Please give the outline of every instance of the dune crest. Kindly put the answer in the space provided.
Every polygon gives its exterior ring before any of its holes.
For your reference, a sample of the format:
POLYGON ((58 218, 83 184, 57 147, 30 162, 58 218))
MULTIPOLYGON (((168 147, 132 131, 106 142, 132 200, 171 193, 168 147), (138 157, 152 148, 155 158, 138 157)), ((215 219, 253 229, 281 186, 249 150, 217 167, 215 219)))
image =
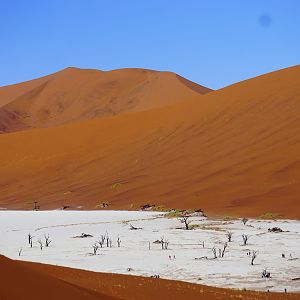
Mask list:
POLYGON ((68 68, 59 72, 31 81, 10 86, 0 88, 0 133, 10 132, 34 128, 50 127, 79 121, 102 117, 112 116, 135 111, 141 111, 171 104, 189 99, 207 93, 210 89, 198 85, 170 72, 162 72, 143 69, 123 69, 104 72, 97 70, 68 68))

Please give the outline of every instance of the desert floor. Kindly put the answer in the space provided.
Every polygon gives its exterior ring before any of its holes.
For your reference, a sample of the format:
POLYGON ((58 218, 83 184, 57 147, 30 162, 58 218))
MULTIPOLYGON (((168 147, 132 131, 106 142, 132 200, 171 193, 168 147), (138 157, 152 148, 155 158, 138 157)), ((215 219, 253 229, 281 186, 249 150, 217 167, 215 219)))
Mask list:
POLYGON ((300 292, 299 280, 291 280, 300 276, 300 222, 292 220, 261 220, 251 219, 244 225, 240 219, 225 220, 217 219, 207 219, 203 217, 190 217, 192 230, 185 230, 183 225, 178 218, 166 218, 163 213, 134 211, 0 211, 0 252, 9 258, 75 268, 93 271, 135 275, 147 277, 158 275, 162 278, 203 284, 211 286, 266 291, 282 291, 286 288, 290 292, 300 292), (232 242, 228 242, 224 257, 215 258, 212 250, 215 246, 218 257, 227 240, 227 231, 233 232, 232 242), (154 243, 162 238, 169 243, 167 249, 162 249, 161 243, 154 243), (279 227, 284 231, 278 233, 268 232, 268 228, 279 227), (271 278, 261 278, 261 274, 264 269, 271 273, 271 278), (33 237, 33 244, 32 249, 27 241, 29 232, 33 237), (251 263, 251 256, 255 250, 258 254, 252 267, 251 263), (247 245, 243 245, 242 233, 249 236, 247 245), (45 248, 45 238, 48 234, 52 242, 45 248), (99 243, 101 236, 105 236, 105 242, 101 248, 99 243), (90 234, 92 237, 80 238, 82 233, 90 234), (94 255, 93 244, 99 247, 94 255), (44 249, 40 249, 39 239, 42 243, 44 249), (118 237, 121 241, 119 248, 117 241, 118 237), (140 229, 132 230, 130 225, 140 229))

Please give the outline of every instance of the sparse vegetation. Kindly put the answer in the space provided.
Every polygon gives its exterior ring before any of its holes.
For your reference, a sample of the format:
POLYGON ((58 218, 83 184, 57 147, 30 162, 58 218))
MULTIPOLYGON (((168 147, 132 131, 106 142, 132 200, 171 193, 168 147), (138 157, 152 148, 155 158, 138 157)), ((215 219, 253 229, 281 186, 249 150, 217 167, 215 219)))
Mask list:
POLYGON ((98 208, 102 209, 107 208, 109 206, 108 202, 103 202, 97 205, 96 206, 97 209, 100 209, 98 208))
POLYGON ((112 185, 110 187, 111 190, 115 190, 120 187, 121 187, 123 183, 121 182, 116 182, 112 183, 112 185))
POLYGON ((259 219, 271 220, 276 219, 281 217, 280 214, 277 213, 267 212, 259 216, 259 219))

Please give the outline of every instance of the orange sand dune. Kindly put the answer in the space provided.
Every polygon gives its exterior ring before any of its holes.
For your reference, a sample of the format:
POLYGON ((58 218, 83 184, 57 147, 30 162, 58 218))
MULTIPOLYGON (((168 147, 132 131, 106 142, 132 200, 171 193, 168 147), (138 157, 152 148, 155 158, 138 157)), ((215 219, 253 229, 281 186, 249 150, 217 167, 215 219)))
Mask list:
POLYGON ((124 275, 104 273, 99 273, 74 269, 27 262, 18 262, 28 268, 29 267, 42 273, 62 280, 69 283, 74 286, 90 290, 96 293, 100 293, 121 299, 128 300, 142 300, 165 299, 181 300, 182 299, 190 300, 197 299, 209 300, 224 299, 253 299, 275 300, 284 299, 300 299, 300 294, 255 292, 251 291, 243 291, 218 288, 176 281, 124 275))
POLYGON ((132 111, 139 111, 187 100, 192 97, 209 92, 210 90, 187 80, 171 72, 163 72, 141 69, 123 69, 105 72, 96 70, 83 70, 75 68, 68 68, 64 70, 42 78, 19 84, 0 88, 0 132, 9 132, 31 128, 52 126, 100 117, 111 116, 132 111))
POLYGON ((57 127, 31 130, 0 135, 0 207, 26 209, 31 209, 33 200, 39 201, 42 209, 55 208, 65 205, 81 206, 85 209, 94 209, 98 203, 108 202, 111 209, 134 209, 143 204, 150 203, 179 208, 203 208, 208 214, 250 216, 259 216, 268 212, 279 214, 283 217, 300 218, 300 157, 300 100, 300 66, 296 66, 239 83, 194 99, 155 109, 82 122, 57 127))
POLYGON ((29 265, 25 265, 19 262, 13 261, 1 256, 0 257, 0 264, 1 268, 0 277, 0 300, 14 300, 21 299, 19 300, 33 299, 31 300, 40 299, 51 300, 55 299, 90 300, 94 300, 98 299, 109 300, 118 299, 99 292, 95 292, 90 288, 79 287, 79 286, 54 277, 29 265))

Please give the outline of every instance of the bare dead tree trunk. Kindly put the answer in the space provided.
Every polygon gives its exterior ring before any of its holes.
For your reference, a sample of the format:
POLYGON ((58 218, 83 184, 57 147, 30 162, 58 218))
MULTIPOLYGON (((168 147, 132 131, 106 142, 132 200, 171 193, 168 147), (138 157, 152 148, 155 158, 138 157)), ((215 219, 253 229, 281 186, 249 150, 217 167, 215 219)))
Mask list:
POLYGON ((167 240, 165 240, 165 249, 167 250, 168 249, 169 241, 167 240))
POLYGON ((118 246, 119 248, 121 244, 121 240, 118 236, 117 241, 118 246))
POLYGON ((254 251, 252 252, 251 261, 251 265, 254 265, 254 261, 256 258, 258 254, 258 251, 254 251))
POLYGON ((181 223, 184 223, 185 225, 185 229, 188 230, 189 230, 189 223, 190 225, 191 221, 189 221, 190 216, 184 216, 180 218, 181 223))
POLYGON ((247 245, 248 237, 249 239, 248 235, 244 234, 242 235, 243 241, 243 245, 247 245))
POLYGON ((101 248, 102 248, 105 243, 106 237, 106 235, 101 235, 101 240, 98 242, 101 248))
POLYGON ((29 232, 28 237, 28 242, 31 248, 32 248, 33 244, 33 237, 29 232))
POLYGON ((226 235, 227 235, 228 241, 229 242, 233 241, 232 240, 232 236, 234 234, 230 231, 228 231, 226 235))
POLYGON ((95 243, 96 244, 92 245, 93 249, 93 254, 96 255, 97 253, 98 248, 99 250, 99 246, 95 243))
POLYGON ((40 206, 38 205, 38 201, 35 201, 34 204, 34 208, 32 209, 36 211, 40 209, 40 206))
POLYGON ((18 252, 18 256, 20 257, 23 249, 21 247, 18 252))
POLYGON ((40 246, 40 250, 43 250, 43 244, 41 240, 42 239, 38 239, 38 241, 37 241, 40 246))
POLYGON ((164 249, 164 237, 161 237, 161 245, 163 251, 164 249))
POLYGON ((52 241, 50 238, 49 233, 48 235, 44 235, 45 241, 45 246, 48 247, 49 247, 49 246, 52 241))
POLYGON ((102 239, 101 238, 98 242, 99 245, 102 249, 103 247, 103 245, 104 243, 102 239))
POLYGON ((214 248, 213 246, 212 251, 214 255, 215 260, 217 257, 217 251, 215 247, 214 248))
POLYGON ((245 226, 248 221, 248 219, 247 218, 243 218, 242 221, 245 226))
POLYGON ((227 247, 227 243, 225 243, 223 247, 222 253, 221 255, 222 259, 224 257, 225 251, 227 247))
POLYGON ((265 269, 264 269, 261 276, 263 278, 271 278, 271 276, 270 272, 269 272, 265 269))

